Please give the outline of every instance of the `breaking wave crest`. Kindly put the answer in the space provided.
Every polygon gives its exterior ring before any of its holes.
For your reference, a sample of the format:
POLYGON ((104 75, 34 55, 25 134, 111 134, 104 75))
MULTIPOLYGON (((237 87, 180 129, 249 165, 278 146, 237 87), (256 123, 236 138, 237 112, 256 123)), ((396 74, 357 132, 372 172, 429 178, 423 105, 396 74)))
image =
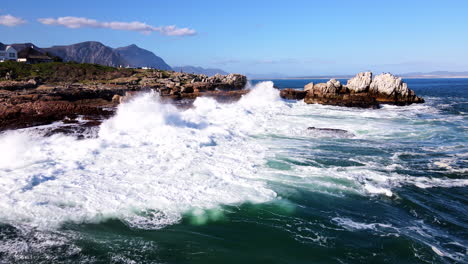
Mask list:
POLYGON ((250 93, 235 104, 220 104, 209 98, 198 98, 191 109, 181 111, 170 105, 161 103, 155 94, 148 93, 120 106, 115 116, 102 124, 97 138, 78 140, 72 137, 58 134, 50 137, 42 137, 26 132, 10 132, 0 137, 0 145, 3 150, 0 159, 0 222, 14 224, 18 222, 40 228, 55 228, 66 222, 97 222, 111 218, 118 218, 136 228, 160 228, 179 221, 183 213, 192 208, 208 209, 224 204, 237 204, 247 202, 259 203, 268 201, 276 196, 257 175, 258 168, 261 164, 265 149, 249 138, 250 134, 261 127, 268 117, 263 110, 269 111, 278 106, 279 96, 269 82, 260 84, 250 93))

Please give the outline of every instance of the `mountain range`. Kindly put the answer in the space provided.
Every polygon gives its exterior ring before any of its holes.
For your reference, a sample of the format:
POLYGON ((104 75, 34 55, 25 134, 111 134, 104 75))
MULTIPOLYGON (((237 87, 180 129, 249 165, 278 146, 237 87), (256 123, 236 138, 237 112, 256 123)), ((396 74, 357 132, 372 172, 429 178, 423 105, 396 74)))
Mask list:
POLYGON ((18 52, 25 48, 31 47, 45 53, 60 57, 66 62, 72 61, 80 63, 93 63, 102 65, 118 67, 118 66, 127 67, 149 67, 164 70, 172 70, 172 68, 161 58, 149 51, 141 48, 133 44, 129 46, 114 49, 96 41, 89 41, 70 45, 53 46, 48 48, 41 48, 31 43, 23 43, 11 44, 18 52))
POLYGON ((41 52, 60 57, 63 61, 67 62, 72 61, 80 63, 93 63, 108 66, 119 67, 117 66, 128 67, 147 67, 165 70, 171 70, 197 74, 204 74, 210 76, 218 74, 224 75, 229 74, 221 69, 206 68, 191 66, 185 66, 171 67, 160 57, 156 55, 152 52, 145 49, 141 48, 134 44, 125 47, 113 48, 107 46, 99 42, 93 41, 88 41, 70 45, 53 46, 48 48, 41 48, 31 43, 21 43, 11 44, 18 52, 26 48, 31 47, 41 52))

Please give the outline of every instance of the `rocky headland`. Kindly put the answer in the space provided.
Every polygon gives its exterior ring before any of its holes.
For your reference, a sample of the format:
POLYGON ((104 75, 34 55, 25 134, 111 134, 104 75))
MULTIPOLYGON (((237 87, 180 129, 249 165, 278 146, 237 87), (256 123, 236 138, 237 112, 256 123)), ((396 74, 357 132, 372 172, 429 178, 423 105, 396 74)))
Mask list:
POLYGON ((166 100, 182 106, 199 96, 210 96, 222 101, 236 100, 249 91, 244 89, 248 78, 239 74, 217 75, 210 77, 203 75, 192 74, 161 70, 150 70, 115 68, 92 64, 64 63, 47 63, 31 65, 13 62, 0 63, 0 130, 19 128, 37 125, 41 125, 64 119, 73 121, 76 117, 81 116, 94 122, 112 115, 115 110, 115 106, 141 91, 153 91, 160 94, 162 100, 166 100))
POLYGON ((332 79, 325 83, 310 83, 305 85, 304 90, 287 89, 281 90, 281 97, 286 99, 299 100, 303 99, 305 103, 312 104, 338 105, 339 106, 371 108, 377 108, 382 104, 407 105, 414 103, 423 103, 424 99, 416 96, 415 92, 409 89, 406 83, 403 82, 401 78, 388 73, 383 73, 378 75, 373 78, 372 72, 361 72, 354 77, 348 80, 346 86, 336 79, 332 79))

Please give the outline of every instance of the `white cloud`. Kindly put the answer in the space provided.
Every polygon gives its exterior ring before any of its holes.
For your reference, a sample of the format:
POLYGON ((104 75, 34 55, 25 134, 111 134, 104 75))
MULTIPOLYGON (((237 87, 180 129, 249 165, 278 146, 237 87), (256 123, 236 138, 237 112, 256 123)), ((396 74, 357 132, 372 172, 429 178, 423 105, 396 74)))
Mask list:
POLYGON ((140 32, 144 34, 149 34, 153 32, 158 32, 163 35, 172 36, 186 36, 195 35, 196 31, 192 29, 186 28, 178 28, 174 25, 168 26, 164 26, 156 27, 149 25, 145 23, 134 21, 136 22, 102 22, 92 19, 81 17, 69 17, 49 18, 41 18, 37 20, 41 23, 48 25, 58 25, 76 29, 77 28, 89 27, 96 28, 106 28, 116 30, 120 30, 135 31, 140 32))
POLYGON ((23 19, 18 17, 15 17, 11 15, 7 14, 8 15, 0 15, 0 25, 12 27, 27 23, 25 22, 27 21, 23 19))

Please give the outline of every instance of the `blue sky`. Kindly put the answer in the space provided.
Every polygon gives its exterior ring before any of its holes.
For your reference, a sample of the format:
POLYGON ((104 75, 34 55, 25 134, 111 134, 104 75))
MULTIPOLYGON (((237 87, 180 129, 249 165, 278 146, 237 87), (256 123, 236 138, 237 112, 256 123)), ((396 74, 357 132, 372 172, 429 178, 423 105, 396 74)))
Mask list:
POLYGON ((250 73, 280 73, 290 75, 347 74, 364 70, 387 71, 398 73, 435 70, 468 71, 468 0, 462 0, 393 0, 389 1, 371 0, 338 0, 316 1, 311 0, 271 1, 256 0, 244 1, 184 0, 170 1, 166 0, 130 1, 113 0, 47 1, 3 0, 0 9, 0 42, 7 43, 32 42, 41 47, 63 44, 69 44, 91 40, 99 41, 111 47, 118 47, 133 44, 152 51, 171 65, 190 65, 221 68, 231 72, 250 73), (66 21, 59 17, 73 17, 66 21), (173 24, 176 28, 167 28, 173 24))

